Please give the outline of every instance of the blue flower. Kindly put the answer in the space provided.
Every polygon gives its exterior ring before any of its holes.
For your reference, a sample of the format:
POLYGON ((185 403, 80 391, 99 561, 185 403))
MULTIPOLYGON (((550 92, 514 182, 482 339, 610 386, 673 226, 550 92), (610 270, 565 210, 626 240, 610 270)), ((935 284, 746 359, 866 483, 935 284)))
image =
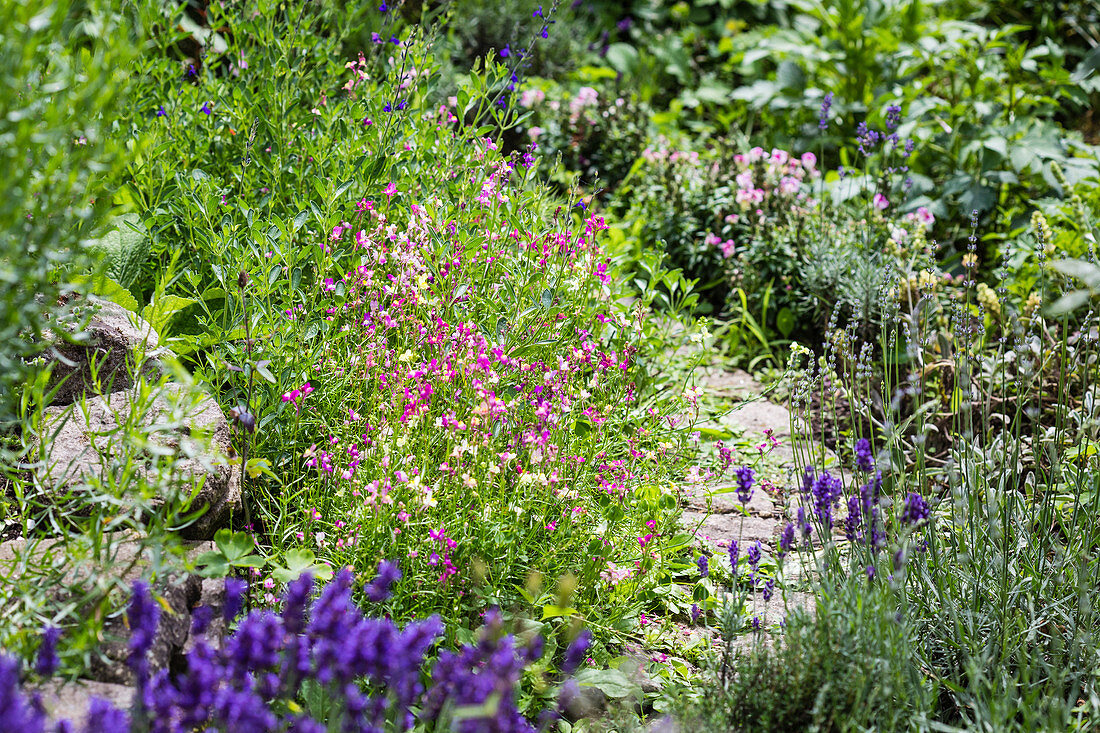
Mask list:
POLYGON ((824 131, 826 130, 829 124, 829 115, 833 100, 833 93, 829 92, 824 97, 820 108, 819 117, 819 130, 824 131))
POLYGON ((167 115, 163 105, 160 105, 157 110, 155 114, 158 117, 166 117, 167 115))
POLYGON ((199 110, 208 116, 212 114, 212 109, 209 102, 205 102, 199 110))
POLYGON ((795 527, 791 522, 787 522, 780 534, 777 556, 781 559, 785 557, 793 545, 795 536, 795 527))
POLYGON ((575 637, 566 650, 561 667, 561 671, 565 674, 571 674, 579 665, 584 658, 591 643, 592 637, 591 631, 584 629, 575 637))
POLYGON ((709 557, 705 554, 701 554, 697 561, 697 564, 701 577, 705 578, 709 576, 709 557))

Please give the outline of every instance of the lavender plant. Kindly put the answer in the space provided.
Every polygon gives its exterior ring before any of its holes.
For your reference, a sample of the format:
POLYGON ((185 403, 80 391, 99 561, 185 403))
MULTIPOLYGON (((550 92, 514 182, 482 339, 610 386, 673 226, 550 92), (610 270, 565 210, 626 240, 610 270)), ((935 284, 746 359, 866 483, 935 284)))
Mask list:
MULTIPOLYGON (((541 636, 524 646, 504 630, 500 613, 488 612, 478 642, 454 651, 442 651, 433 663, 433 649, 445 630, 437 615, 401 626, 386 617, 367 617, 352 601, 354 576, 345 568, 313 598, 314 580, 305 574, 288 586, 280 612, 256 609, 240 620, 232 634, 220 640, 205 637, 211 614, 195 614, 197 640, 180 672, 163 669, 150 673, 147 655, 156 635, 160 609, 148 585, 135 583, 127 615, 131 631, 129 664, 136 674, 137 687, 130 710, 120 710, 101 700, 91 701, 83 730, 89 733, 157 732, 174 733, 197 730, 254 731, 402 731, 448 728, 460 731, 519 732, 539 729, 516 710, 517 685, 525 667, 543 657, 541 636)), ((40 696, 20 690, 20 664, 15 658, 0 655, 0 728, 11 733, 76 730, 67 720, 48 725, 40 696)), ((372 602, 384 601, 401 574, 396 563, 383 562, 365 590, 372 602)), ((53 672, 56 631, 45 632, 35 671, 41 678, 53 672)), ((573 669, 591 637, 582 635, 568 650, 562 669, 573 669)), ((537 713, 541 728, 555 718, 552 709, 537 713)), ((225 619, 232 623, 240 605, 226 603, 225 619)))

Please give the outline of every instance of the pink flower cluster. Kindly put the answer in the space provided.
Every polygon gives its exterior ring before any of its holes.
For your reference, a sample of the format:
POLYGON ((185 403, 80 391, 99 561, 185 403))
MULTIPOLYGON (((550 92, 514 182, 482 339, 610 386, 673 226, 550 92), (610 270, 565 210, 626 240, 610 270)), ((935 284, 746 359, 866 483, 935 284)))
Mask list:
POLYGON ((294 389, 283 394, 281 400, 285 403, 289 402, 294 404, 296 409, 300 409, 303 399, 314 391, 310 383, 307 380, 300 388, 294 389))
POLYGON ((809 152, 797 156, 780 149, 773 149, 769 155, 760 147, 754 147, 746 154, 734 155, 734 162, 739 171, 735 177, 737 188, 734 199, 743 211, 762 207, 768 204, 777 206, 796 199, 807 199, 808 193, 803 183, 807 178, 812 179, 820 176, 820 172, 816 167, 816 156, 809 152))

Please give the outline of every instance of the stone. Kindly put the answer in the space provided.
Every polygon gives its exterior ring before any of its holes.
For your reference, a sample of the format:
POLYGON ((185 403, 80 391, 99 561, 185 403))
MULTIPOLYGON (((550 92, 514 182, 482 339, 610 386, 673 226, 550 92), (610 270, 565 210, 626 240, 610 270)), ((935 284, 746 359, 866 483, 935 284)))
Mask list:
POLYGON ((708 366, 700 369, 698 376, 699 384, 709 391, 720 397, 741 400, 747 399, 760 394, 763 390, 763 386, 748 373, 739 369, 731 371, 715 366, 708 366))
POLYGON ((599 717, 606 711, 609 699, 607 695, 597 687, 591 686, 570 685, 563 689, 559 702, 564 717, 572 723, 582 719, 599 717))
POLYGON ((53 399, 55 405, 71 404, 87 392, 99 394, 92 383, 92 361, 96 364, 96 375, 103 392, 115 392, 128 389, 133 386, 133 374, 137 371, 155 372, 155 360, 168 352, 159 348, 159 338, 152 326, 133 313, 112 302, 92 297, 86 304, 96 310, 82 333, 84 341, 78 344, 65 342, 55 336, 48 353, 54 362, 49 388, 58 387, 53 399), (140 369, 134 370, 135 360, 140 369))
POLYGON ((744 402, 734 407, 730 413, 722 419, 725 424, 741 428, 746 432, 756 435, 764 435, 765 430, 771 430, 775 437, 781 439, 789 439, 791 432, 790 422, 791 418, 790 413, 786 408, 763 399, 758 399, 753 401, 744 402))
MULTIPOLYGON (((708 510, 708 498, 710 511, 723 514, 740 513, 742 505, 737 497, 735 487, 720 487, 712 491, 708 491, 703 487, 695 485, 688 487, 687 502, 688 507, 703 511, 708 510)), ((776 517, 780 514, 777 510, 773 501, 766 491, 757 486, 746 507, 751 515, 764 518, 776 517)))
POLYGON ((681 733, 682 729, 680 725, 671 717, 666 715, 658 719, 652 720, 645 726, 646 733, 681 733))
POLYGON ((60 720, 71 721, 77 730, 84 730, 89 702, 94 697, 102 699, 122 710, 128 710, 131 704, 134 692, 133 688, 124 685, 86 680, 65 681, 51 680, 33 689, 39 692, 48 717, 47 729, 52 730, 60 720))
POLYGON ((765 546, 770 546, 778 525, 774 519, 734 514, 709 514, 689 510, 682 513, 681 524, 687 531, 692 531, 701 539, 719 548, 726 548, 731 540, 739 540, 742 548, 758 540, 765 546))
MULTIPOLYGON (((191 511, 207 508, 202 516, 182 531, 188 539, 209 539, 241 504, 240 468, 226 460, 233 451, 229 423, 214 399, 204 396, 194 402, 182 385, 170 384, 148 402, 138 403, 133 394, 126 392, 90 397, 81 405, 47 408, 41 435, 50 436, 42 459, 33 470, 44 490, 60 493, 66 488, 95 476, 106 479, 110 475, 117 475, 124 450, 145 451, 145 446, 127 446, 116 439, 126 424, 144 427, 141 439, 177 457, 173 473, 179 486, 156 486, 166 493, 176 487, 186 497, 197 484, 199 489, 190 506, 191 511), (173 413, 173 402, 180 405, 181 412, 173 413), (131 414, 135 409, 143 412, 137 418, 131 414)), ((155 482, 157 477, 143 458, 138 473, 155 482)))

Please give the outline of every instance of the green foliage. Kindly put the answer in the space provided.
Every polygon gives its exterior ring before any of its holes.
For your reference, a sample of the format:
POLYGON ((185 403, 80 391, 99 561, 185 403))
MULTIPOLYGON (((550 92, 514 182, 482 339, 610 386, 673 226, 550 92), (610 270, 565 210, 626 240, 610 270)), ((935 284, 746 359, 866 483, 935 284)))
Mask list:
POLYGON ((96 256, 102 258, 110 278, 125 288, 132 288, 141 276, 150 249, 147 233, 141 231, 139 218, 134 213, 113 218, 107 225, 108 230, 100 239, 87 242, 88 249, 96 256))
POLYGON ((25 361, 42 348, 37 341, 44 329, 57 330, 57 320, 66 317, 62 304, 64 295, 78 286, 71 279, 84 257, 81 243, 95 235, 102 215, 108 207, 119 165, 124 159, 121 141, 114 137, 107 115, 124 103, 127 86, 123 71, 132 57, 126 24, 103 3, 45 3, 32 1, 7 2, 0 6, 0 169, 5 171, 0 198, 0 344, 0 423, 12 420, 23 384, 35 369, 25 361))
POLYGON ((781 638, 772 646, 759 637, 754 644, 739 649, 718 679, 711 682, 713 693, 682 701, 677 717, 687 729, 701 731, 811 730, 828 731, 906 731, 920 728, 917 721, 930 711, 935 700, 935 690, 909 662, 910 629, 897 619, 893 596, 879 588, 869 588, 859 577, 820 593, 814 612, 795 611, 787 616, 781 638))

